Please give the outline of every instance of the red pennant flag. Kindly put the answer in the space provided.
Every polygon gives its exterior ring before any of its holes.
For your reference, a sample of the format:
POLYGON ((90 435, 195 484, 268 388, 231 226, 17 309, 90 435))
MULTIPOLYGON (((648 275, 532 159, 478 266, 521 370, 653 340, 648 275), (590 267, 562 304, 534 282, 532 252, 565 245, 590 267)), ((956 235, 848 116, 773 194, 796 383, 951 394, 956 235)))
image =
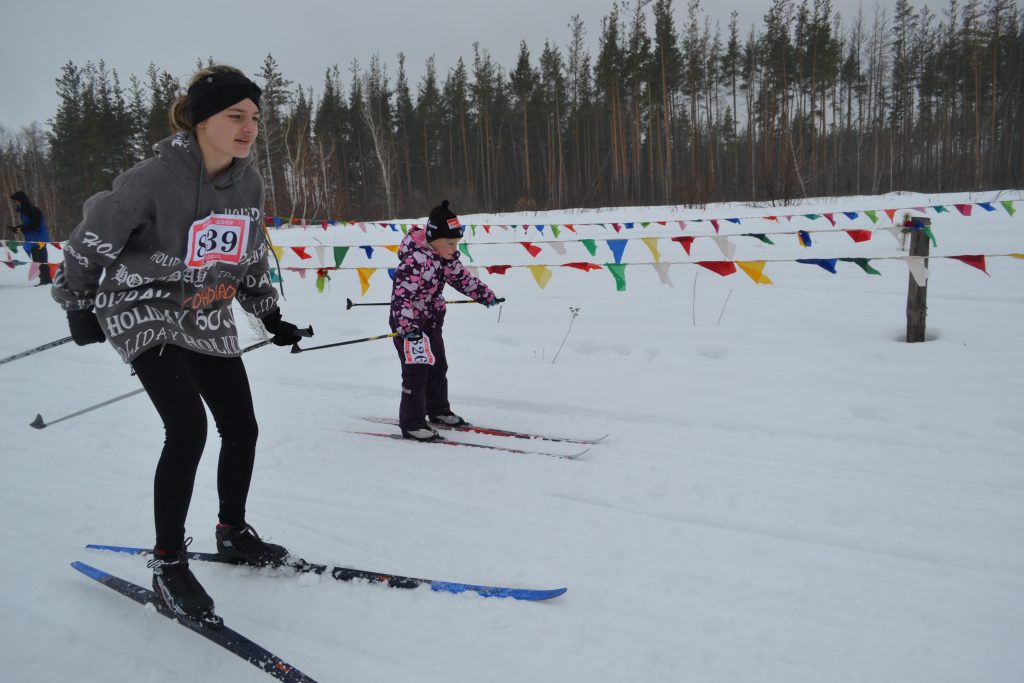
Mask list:
POLYGON ((662 226, 666 226, 667 225, 667 221, 656 221, 656 223, 662 226))
POLYGON ((972 210, 972 204, 955 204, 955 206, 962 215, 967 217, 971 216, 972 210))
POLYGON ((304 247, 294 247, 294 246, 290 248, 301 258, 299 259, 305 260, 313 257, 307 253, 304 247))
POLYGON ((579 269, 585 271, 602 270, 602 266, 593 263, 583 262, 572 262, 563 264, 564 266, 579 269))
POLYGON ((885 215, 889 217, 889 222, 895 225, 896 223, 896 209, 884 209, 885 215))
POLYGON ((542 249, 529 242, 519 242, 534 258, 540 253, 541 253, 542 249))
POLYGON ((719 231, 719 223, 717 219, 709 219, 712 224, 716 233, 720 232, 719 231))
POLYGON ((621 224, 617 223, 612 223, 613 227, 617 233, 621 232, 622 226, 621 224))
POLYGON ((679 243, 684 249, 688 255, 691 253, 691 247, 695 237, 690 237, 675 237, 671 238, 671 241, 679 243))
POLYGON ((985 256, 983 255, 960 255, 956 256, 950 256, 949 258, 958 260, 976 268, 987 274, 985 256))
POLYGON ((323 220, 321 221, 320 221, 322 229, 326 231, 328 229, 328 225, 327 221, 323 220))
POLYGON ((771 216, 765 216, 764 219, 773 221, 777 223, 778 221, 778 217, 773 215, 771 216))
POLYGON ((698 261, 697 264, 714 272, 722 276, 727 276, 736 272, 736 267, 733 261, 698 261))
POLYGON ((576 231, 573 224, 565 224, 566 229, 575 233, 576 231))
POLYGON ((512 266, 509 265, 494 265, 490 266, 486 266, 486 269, 489 274, 505 274, 507 270, 512 266))
POLYGON ((836 223, 834 219, 833 214, 829 213, 824 213, 823 216, 830 222, 833 227, 837 224, 836 223))
POLYGON ((868 230, 846 230, 847 234, 853 239, 853 241, 858 243, 870 240, 872 236, 872 232, 868 230))
POLYGON ((485 233, 489 235, 490 233, 491 225, 485 224, 483 226, 485 233))

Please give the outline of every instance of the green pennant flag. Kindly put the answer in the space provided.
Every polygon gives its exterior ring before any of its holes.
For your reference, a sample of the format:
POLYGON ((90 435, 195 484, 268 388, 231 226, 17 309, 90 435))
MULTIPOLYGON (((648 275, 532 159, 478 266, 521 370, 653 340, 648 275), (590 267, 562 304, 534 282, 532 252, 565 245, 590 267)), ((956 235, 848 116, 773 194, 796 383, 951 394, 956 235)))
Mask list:
POLYGON ((557 224, 553 224, 550 226, 553 236, 556 238, 558 238, 560 234, 560 231, 557 224))
POLYGON ((325 272, 318 273, 315 285, 318 292, 322 294, 324 291, 326 282, 330 280, 330 276, 325 272))
POLYGON ((930 227, 925 226, 921 228, 923 232, 929 239, 932 247, 937 247, 937 241, 930 227))
POLYGON ((590 254, 592 256, 596 255, 597 246, 596 245, 596 241, 591 239, 583 239, 581 241, 590 254))
POLYGON ((743 236, 749 236, 757 239, 765 243, 771 245, 776 244, 765 234, 748 233, 743 236))
POLYGON ((474 238, 476 235, 476 230, 477 226, 476 224, 472 224, 473 225, 470 225, 471 230, 471 234, 474 238))
POLYGON ((270 268, 271 282, 274 283, 280 283, 281 281, 279 270, 276 268, 270 268))
POLYGON ((949 211, 947 207, 941 205, 937 205, 932 207, 935 211, 937 213, 944 213, 949 211))
POLYGON ((867 210, 863 212, 869 217, 873 224, 877 224, 877 210, 867 210))
POLYGON ((6 243, 6 247, 11 251, 16 253, 19 246, 19 242, 12 240, 8 240, 6 243))
POLYGON ((869 265, 869 259, 865 258, 840 258, 839 260, 841 261, 854 263, 864 270, 866 274, 881 275, 881 273, 869 265))
POLYGON ((812 213, 808 213, 803 216, 811 220, 815 220, 819 218, 821 218, 821 214, 812 213))
POLYGON ((641 226, 644 228, 646 228, 652 223, 648 222, 641 222, 641 226))
POLYGON ((333 248, 335 263, 335 267, 340 267, 350 247, 340 247, 336 246, 333 248))
POLYGON ((620 292, 626 291, 626 286, 625 271, 627 264, 617 263, 607 263, 605 265, 614 277, 616 285, 616 290, 620 292))
POLYGON ((1013 205, 1013 200, 1002 200, 1001 204, 1008 214, 1012 216, 1015 212, 1015 208, 1013 205))
POLYGON ((469 252, 468 247, 466 243, 460 241, 458 245, 459 250, 463 253, 470 262, 473 262, 473 259, 469 252))

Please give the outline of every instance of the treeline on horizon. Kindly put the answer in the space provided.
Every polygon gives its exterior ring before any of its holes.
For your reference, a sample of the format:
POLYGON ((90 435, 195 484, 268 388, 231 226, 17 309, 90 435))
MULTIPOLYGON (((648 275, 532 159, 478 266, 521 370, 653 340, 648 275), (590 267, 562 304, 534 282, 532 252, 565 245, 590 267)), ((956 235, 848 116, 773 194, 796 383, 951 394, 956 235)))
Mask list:
MULTIPOLYGON (((263 87, 260 136, 254 151, 267 186, 266 214, 298 219, 382 220, 423 215, 443 197, 461 213, 539 210, 554 208, 676 204, 698 206, 717 201, 771 201, 783 204, 802 197, 881 193, 898 190, 929 192, 1019 187, 1024 149, 1024 33, 1018 0, 951 0, 940 14, 903 0, 849 17, 837 15, 829 0, 774 0, 762 23, 741 30, 735 11, 727 27, 712 26, 696 0, 680 10, 669 0, 636 0, 613 6, 601 22, 597 54, 589 54, 583 20, 572 16, 568 45, 545 44, 536 58, 523 41, 516 64, 502 67, 478 42, 468 63, 462 58, 442 75, 431 57, 418 84, 410 85, 402 53, 393 76, 377 54, 365 66, 354 61, 344 74, 336 65, 327 69, 319 95, 284 78, 271 54, 251 76, 263 87)), ((143 79, 131 75, 127 87, 102 63, 67 63, 56 80, 60 103, 47 132, 36 125, 5 136, 0 153, 0 183, 5 194, 23 188, 44 207, 58 240, 80 220, 82 201, 149 154, 152 144, 168 135, 167 110, 186 83, 151 63, 143 79)))

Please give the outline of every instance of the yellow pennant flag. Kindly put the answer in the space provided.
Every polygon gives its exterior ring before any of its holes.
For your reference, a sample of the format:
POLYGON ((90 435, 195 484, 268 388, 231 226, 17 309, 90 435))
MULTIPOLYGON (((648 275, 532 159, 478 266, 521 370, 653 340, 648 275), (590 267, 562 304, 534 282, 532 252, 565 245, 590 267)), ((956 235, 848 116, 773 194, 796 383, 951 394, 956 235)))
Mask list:
POLYGON ((529 268, 540 288, 544 289, 552 277, 552 273, 547 266, 539 265, 532 265, 527 267, 529 268))
POLYGON ((369 288, 371 276, 376 272, 377 268, 356 268, 361 286, 361 294, 365 295, 369 288))
POLYGON ((655 263, 660 262, 660 253, 658 247, 658 238, 646 237, 641 239, 644 242, 651 252, 655 263))
POLYGON ((773 284, 772 280, 762 273, 767 262, 762 260, 760 261, 737 261, 736 265, 740 267, 755 283, 769 285, 773 284))
POLYGON ((384 248, 393 253, 397 253, 399 249, 400 245, 384 245, 383 249, 384 248))
POLYGON ((1008 255, 1010 256, 1017 259, 1024 259, 1024 253, 1012 253, 1008 255))
POLYGON ((271 246, 277 261, 280 261, 282 257, 283 253, 283 247, 277 246, 271 246))

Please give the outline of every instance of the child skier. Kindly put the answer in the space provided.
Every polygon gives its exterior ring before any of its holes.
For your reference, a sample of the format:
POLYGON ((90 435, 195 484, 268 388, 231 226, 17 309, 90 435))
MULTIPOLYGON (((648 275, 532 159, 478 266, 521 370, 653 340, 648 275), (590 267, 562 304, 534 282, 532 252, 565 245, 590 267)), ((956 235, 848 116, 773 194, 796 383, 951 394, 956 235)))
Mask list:
POLYGON ((466 424, 465 420, 452 412, 448 401, 447 380, 447 365, 442 330, 446 308, 443 293, 445 282, 482 305, 493 306, 500 302, 491 289, 467 270, 460 260, 458 244, 464 233, 458 217, 449 209, 449 202, 445 200, 431 211, 425 228, 413 228, 403 240, 398 253, 399 263, 394 276, 389 322, 392 330, 399 335, 393 339, 402 365, 402 393, 399 415, 399 423, 404 437, 421 441, 430 441, 442 438, 426 421, 452 426, 466 424))

